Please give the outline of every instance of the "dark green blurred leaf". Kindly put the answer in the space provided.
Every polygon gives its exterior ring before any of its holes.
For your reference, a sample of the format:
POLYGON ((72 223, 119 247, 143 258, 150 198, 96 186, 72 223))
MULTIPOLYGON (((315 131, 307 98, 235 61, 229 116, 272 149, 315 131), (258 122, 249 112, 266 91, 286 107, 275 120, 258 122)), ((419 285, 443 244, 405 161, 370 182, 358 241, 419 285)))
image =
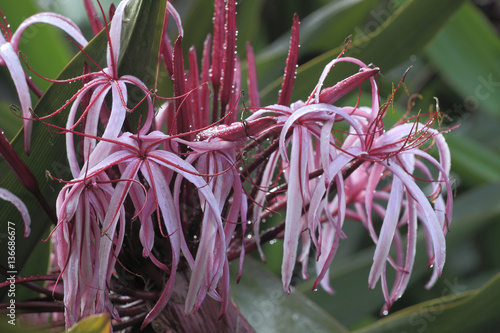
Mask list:
MULTIPOLYGON (((408 0, 396 10, 392 14, 389 19, 381 24, 375 17, 360 26, 352 26, 354 40, 345 55, 354 56, 368 64, 372 63, 381 68, 382 72, 388 71, 422 50, 433 38, 436 34, 447 22, 450 17, 460 6, 464 0, 445 0, 437 2, 433 0, 408 0)), ((318 57, 299 67, 294 92, 295 99, 303 99, 308 96, 316 84, 323 69, 328 62, 337 57, 344 47, 341 46, 323 54, 318 57)), ((280 77, 262 91, 261 99, 264 104, 274 103, 282 80, 280 77)), ((328 82, 332 84, 352 74, 358 70, 355 66, 339 66, 334 69, 328 82)))
MULTIPOLYGON (((197 47, 197 52, 199 56, 202 51, 203 43, 208 33, 212 34, 213 30, 213 21, 214 1, 196 0, 192 0, 190 1, 182 1, 175 5, 177 10, 183 14, 182 23, 185 35, 182 42, 183 44, 184 50, 186 50, 193 45, 197 47)), ((169 26, 171 26, 170 21, 174 21, 169 18, 169 26)), ((176 34, 178 32, 174 30, 176 34)))
POLYGON ((481 185, 494 182, 500 180, 500 157, 494 152, 480 144, 464 136, 454 135, 453 132, 446 137, 451 151, 452 163, 452 170, 461 176, 460 181, 470 186, 477 185, 481 185))
POLYGON ((461 286, 449 280, 449 288, 446 292, 448 295, 406 308, 389 316, 366 328, 356 331, 357 333, 394 332, 433 332, 439 333, 444 332, 495 332, 500 325, 500 318, 497 313, 500 305, 500 273, 479 290, 460 293, 461 286))
MULTIPOLYGON (((233 279, 231 286, 234 298, 242 313, 257 333, 272 332, 346 332, 348 330, 327 314, 313 302, 296 290, 292 290, 290 295, 284 293, 282 285, 277 277, 271 273, 263 266, 247 255, 245 259, 242 279, 237 286, 233 279)), ((237 267, 236 263, 231 266, 231 277, 237 277, 237 267)))
POLYGON ((449 23, 429 46, 426 53, 440 74, 452 88, 464 98, 463 105, 464 111, 471 113, 481 108, 490 113, 500 117, 500 96, 499 92, 500 86, 500 39, 498 34, 482 13, 474 6, 467 1, 452 18, 449 23))
MULTIPOLYGON (((310 56, 325 52, 334 48, 338 49, 339 45, 343 45, 346 38, 354 33, 354 27, 362 24, 366 19, 370 10, 372 10, 377 1, 375 0, 342 0, 329 3, 306 17, 301 19, 300 36, 301 51, 305 51, 310 56)), ((289 32, 268 46, 261 52, 256 57, 259 82, 263 88, 278 77, 282 76, 290 41, 290 32, 289 32)), ((290 29, 292 24, 292 17, 289 17, 290 29)), ((299 56, 304 56, 300 52, 299 56)))
POLYGON ((19 118, 12 114, 10 110, 10 106, 12 103, 5 101, 0 101, 0 119, 2 119, 0 126, 8 140, 12 140, 19 131, 22 126, 22 119, 19 118))

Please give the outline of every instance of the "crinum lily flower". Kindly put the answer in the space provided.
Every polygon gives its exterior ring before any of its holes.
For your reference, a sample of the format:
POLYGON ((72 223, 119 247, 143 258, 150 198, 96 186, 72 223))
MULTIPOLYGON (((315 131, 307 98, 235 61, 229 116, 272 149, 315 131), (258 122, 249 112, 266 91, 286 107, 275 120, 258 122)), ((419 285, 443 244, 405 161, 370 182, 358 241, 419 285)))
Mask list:
MULTIPOLYGON (((219 332, 250 328, 231 300, 229 288, 229 262, 240 258, 238 278, 244 273, 244 255, 256 248, 264 259, 263 242, 283 238, 282 284, 285 292, 289 292, 296 262, 302 263, 302 276, 307 279, 309 261, 314 257, 317 276, 313 289, 320 286, 333 293, 328 274, 341 240, 349 237, 343 231, 344 224, 357 221, 364 226, 375 245, 373 264, 367 281, 372 289, 380 279, 385 300, 384 314, 406 288, 414 262, 418 221, 424 229, 432 275, 427 287, 431 286, 442 271, 445 259, 444 237, 451 219, 452 202, 449 153, 442 134, 431 127, 438 114, 432 114, 428 122, 421 122, 420 117, 403 119, 387 131, 382 120, 390 101, 381 106, 376 77, 380 70, 357 59, 340 55, 326 66, 311 94, 305 101, 291 101, 299 50, 299 19, 295 16, 282 86, 276 104, 262 107, 259 99, 254 54, 247 44, 248 90, 250 108, 245 108, 238 122, 242 73, 236 53, 236 4, 234 0, 215 0, 214 33, 206 38, 199 65, 195 48, 183 51, 180 19, 169 2, 166 11, 177 23, 179 35, 173 44, 166 32, 166 16, 160 50, 163 70, 170 75, 173 97, 158 108, 153 99, 167 100, 136 77, 118 74, 122 22, 130 0, 120 2, 108 27, 107 62, 104 68, 92 73, 87 69, 81 77, 59 82, 63 84, 82 79, 85 85, 62 107, 37 120, 65 134, 68 160, 73 179, 66 182, 57 199, 57 225, 53 233, 60 281, 65 293, 58 298, 63 301, 67 328, 89 314, 105 312, 112 314, 115 327, 152 325, 156 331, 174 330, 219 332), (128 85, 134 85, 143 93, 147 108, 144 122, 140 119, 136 130, 127 125, 129 94, 128 85), (370 84, 372 98, 369 106, 341 106, 339 99, 366 82, 370 84), (330 87, 322 87, 329 72, 341 61, 359 66, 358 72, 330 87), (46 123, 50 116, 70 106, 65 128, 46 123), (285 218, 274 227, 265 228, 264 221, 275 212, 286 212, 285 218), (391 266, 396 272, 392 290, 385 273, 391 266), (82 141, 80 158, 76 148, 75 137, 82 141), (437 148, 437 157, 427 151, 433 143, 437 148)), ((95 33, 101 28, 89 1, 85 1, 95 33)))

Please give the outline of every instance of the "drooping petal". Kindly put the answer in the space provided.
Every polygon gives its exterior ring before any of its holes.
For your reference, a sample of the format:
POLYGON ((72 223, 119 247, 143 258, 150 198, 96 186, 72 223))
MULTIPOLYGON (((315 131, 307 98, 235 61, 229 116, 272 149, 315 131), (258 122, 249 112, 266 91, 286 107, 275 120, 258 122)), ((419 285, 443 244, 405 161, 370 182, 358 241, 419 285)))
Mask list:
POLYGON ((27 208, 25 204, 19 198, 9 191, 3 188, 0 188, 0 199, 2 199, 11 202, 17 209, 20 213, 24 222, 25 229, 24 233, 24 237, 28 237, 30 233, 30 227, 31 221, 29 213, 27 208))
POLYGON ((386 215, 385 215, 373 259, 374 259, 369 275, 369 288, 374 288, 375 284, 378 280, 382 272, 389 253, 399 217, 404 190, 402 181, 395 176, 392 182, 392 187, 387 207, 386 215))
POLYGON ((0 46, 0 57, 5 63, 16 88, 21 106, 24 128, 24 148, 27 154, 29 154, 32 128, 33 124, 31 120, 32 116, 30 112, 32 106, 28 84, 26 80, 26 76, 17 54, 11 43, 5 43, 0 46))
POLYGON ((302 132, 296 129, 292 135, 292 148, 290 161, 287 197, 287 202, 286 217, 284 239, 284 249, 282 267, 282 281, 285 292, 290 293, 289 287, 295 265, 297 256, 298 240, 301 232, 300 227, 300 218, 302 214, 303 204, 301 177, 300 178, 302 164, 301 159, 301 146, 302 132))

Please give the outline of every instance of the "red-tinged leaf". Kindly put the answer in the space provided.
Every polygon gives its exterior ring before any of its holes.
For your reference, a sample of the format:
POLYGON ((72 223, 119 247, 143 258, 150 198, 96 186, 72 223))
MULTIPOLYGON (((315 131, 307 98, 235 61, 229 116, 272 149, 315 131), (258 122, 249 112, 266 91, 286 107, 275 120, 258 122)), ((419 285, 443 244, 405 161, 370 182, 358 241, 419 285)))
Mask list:
POLYGON ((300 22, 297 14, 294 15, 291 37, 289 50, 285 68, 283 82, 281 88, 278 104, 288 106, 290 103, 295 77, 297 66, 298 61, 299 41, 299 26, 300 22))
POLYGON ((216 96, 218 96, 221 82, 221 74, 223 54, 224 32, 224 0, 215 0, 214 17, 214 28, 213 39, 212 56, 211 79, 212 84, 214 91, 214 102, 213 117, 212 121, 215 121, 217 117, 217 105, 218 101, 216 96))
POLYGON ((246 43, 247 61, 247 82, 248 92, 250 103, 250 107, 255 108, 260 108, 260 101, 258 89, 258 84, 256 68, 255 57, 253 49, 250 43, 246 43))
POLYGON ((236 56, 235 51, 236 53, 236 9, 235 0, 229 0, 226 6, 226 16, 225 33, 224 52, 223 65, 224 67, 222 79, 221 102, 221 110, 223 117, 226 113, 225 109, 228 104, 230 97, 233 92, 233 87, 235 72, 236 56))
MULTIPOLYGON (((174 46, 173 67, 173 71, 174 93, 175 96, 180 96, 184 94, 186 90, 185 81, 184 60, 182 50, 182 37, 179 36, 176 41, 174 46)), ((189 129, 189 120, 188 115, 184 112, 185 108, 183 106, 183 99, 176 99, 176 113, 177 133, 183 133, 189 129)))

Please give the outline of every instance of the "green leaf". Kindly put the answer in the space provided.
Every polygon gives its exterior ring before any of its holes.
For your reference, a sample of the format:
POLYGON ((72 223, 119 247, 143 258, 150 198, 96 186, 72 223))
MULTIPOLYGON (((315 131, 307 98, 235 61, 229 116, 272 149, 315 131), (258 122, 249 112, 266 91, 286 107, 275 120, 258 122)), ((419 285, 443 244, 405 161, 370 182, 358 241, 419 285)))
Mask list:
MULTIPOLYGON (((134 46, 124 47, 119 67, 123 74, 141 67, 156 68, 157 59, 153 55, 158 53, 157 26, 163 24, 163 17, 160 13, 165 13, 166 0, 161 1, 149 0, 132 1, 127 11, 127 16, 129 20, 124 22, 124 45, 130 45, 127 41, 141 33, 141 41, 140 48, 134 46), (148 55, 144 57, 144 49, 151 50, 148 55), (133 63, 121 66, 128 63, 124 59, 132 59, 133 63)), ((22 137, 18 135, 12 143, 14 148, 32 171, 37 179, 42 193, 45 198, 54 208, 58 190, 61 186, 53 181, 47 181, 45 173, 47 169, 55 177, 66 180, 72 178, 65 155, 65 139, 63 135, 52 134, 43 124, 35 123, 33 127, 33 136, 31 153, 29 157, 24 153, 22 137)), ((7 222, 12 220, 16 225, 16 268, 19 272, 43 234, 52 223, 34 197, 21 186, 3 159, 0 162, 0 186, 8 189, 21 198, 27 206, 32 219, 31 234, 27 239, 22 237, 24 228, 20 215, 13 206, 5 202, 0 202, 0 235, 6 234, 7 222)), ((57 78, 71 78, 82 74, 84 60, 89 62, 87 56, 102 65, 105 65, 107 39, 106 32, 102 31, 99 35, 94 38, 84 50, 87 55, 78 53, 57 78)), ((78 91, 82 84, 76 82, 72 84, 52 84, 35 107, 34 112, 39 116, 49 114, 60 107, 78 91)), ((67 113, 63 111, 49 120, 52 125, 65 126, 67 113)), ((144 81, 148 81, 149 72, 144 72, 138 77, 144 81)), ((0 242, 0 253, 6 253, 6 242, 0 242)), ((2 255, 2 265, 6 266, 2 255)))
POLYGON ((456 135, 453 132, 446 136, 446 139, 451 151, 452 165, 452 171, 461 175, 460 181, 470 186, 477 185, 481 185, 495 182, 500 180, 500 158, 495 152, 468 138, 468 137, 456 135))
POLYGON ((500 96, 499 92, 500 84, 500 40, 498 33, 481 12, 471 3, 466 2, 451 19, 449 23, 429 46, 426 53, 440 74, 452 88, 458 92, 464 99, 463 103, 464 111, 471 113, 477 111, 479 107, 492 114, 500 117, 500 96))
MULTIPOLYGON (((446 23, 451 16, 460 6, 464 0, 445 0, 437 2, 433 0, 409 0, 393 11, 389 19, 380 24, 375 17, 364 25, 351 27, 354 35, 354 39, 345 55, 356 57, 368 64, 372 63, 381 68, 382 72, 386 72, 394 68, 423 49, 446 23)), ((294 92, 295 99, 303 99, 308 96, 316 84, 323 69, 327 63, 338 56, 344 47, 340 46, 319 56, 299 67, 294 92)), ((282 79, 279 78, 263 90, 261 96, 262 104, 270 104, 275 102, 282 79)), ((339 66, 335 68, 327 81, 332 84, 358 71, 356 66, 339 66)))
POLYGON ((356 333, 397 332, 431 332, 493 332, 500 326, 500 319, 497 309, 500 305, 500 274, 498 274, 483 287, 479 290, 459 293, 461 286, 456 284, 456 281, 449 281, 448 286, 449 290, 445 291, 450 294, 445 296, 412 306, 391 315, 366 328, 356 331, 356 333))
MULTIPOLYGON (((183 14, 182 23, 184 31, 184 35, 182 43, 185 49, 193 45, 197 48, 197 53, 201 54, 204 40, 207 36, 208 33, 213 31, 212 15, 214 10, 214 1, 198 0, 192 0, 190 1, 182 1, 175 5, 175 7, 179 12, 183 14)), ((169 18, 169 26, 171 26, 170 21, 174 21, 169 18)))
POLYGON ((111 327, 111 322, 109 314, 100 314, 96 315, 89 316, 81 320, 69 329, 66 333, 108 333, 112 332, 111 327))
MULTIPOLYGON (((244 261, 243 275, 239 284, 232 280, 231 289, 235 300, 242 313, 257 333, 274 332, 347 332, 347 329, 340 324, 298 291, 293 289, 290 295, 284 293, 282 285, 276 276, 272 274, 263 266, 248 255, 244 261)), ((238 268, 236 264, 231 265, 231 276, 236 277, 238 268)))

